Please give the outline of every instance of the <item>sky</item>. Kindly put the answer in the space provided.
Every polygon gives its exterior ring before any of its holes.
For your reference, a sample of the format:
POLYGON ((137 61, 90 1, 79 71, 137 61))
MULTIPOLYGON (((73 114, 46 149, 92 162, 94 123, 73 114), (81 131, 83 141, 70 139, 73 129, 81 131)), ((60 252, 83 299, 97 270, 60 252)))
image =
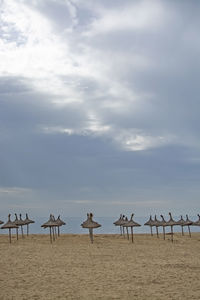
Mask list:
POLYGON ((97 216, 117 216, 121 213, 143 216, 171 212, 176 215, 184 214, 195 215, 200 212, 200 123, 199 119, 200 103, 200 62, 199 58, 200 48, 200 2, 193 0, 126 0, 0 0, 0 208, 0 215, 17 212, 29 212, 31 216, 43 216, 52 213, 68 216, 82 216, 91 211, 97 216))

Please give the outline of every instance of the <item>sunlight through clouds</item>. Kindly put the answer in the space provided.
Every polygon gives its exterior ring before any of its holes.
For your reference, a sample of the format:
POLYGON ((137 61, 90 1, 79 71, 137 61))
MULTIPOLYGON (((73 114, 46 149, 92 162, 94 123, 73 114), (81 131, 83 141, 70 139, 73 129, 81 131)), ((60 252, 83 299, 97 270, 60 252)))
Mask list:
MULTIPOLYGON (((138 54, 125 58, 119 54, 112 55, 112 60, 108 61, 109 56, 102 51, 97 50, 80 37, 84 35, 84 31, 77 32, 76 27, 78 23, 77 7, 68 1, 64 2, 60 0, 60 4, 65 5, 68 10, 71 17, 71 23, 69 32, 64 28, 65 36, 57 34, 54 29, 54 23, 43 13, 38 10, 38 3, 36 0, 31 7, 24 1, 17 2, 10 0, 3 3, 1 23, 2 27, 2 37, 0 51, 0 57, 3 62, 0 68, 0 73, 5 76, 20 76, 29 79, 29 83, 36 91, 44 93, 46 92, 51 93, 51 102, 57 105, 66 105, 77 102, 84 105, 79 107, 84 111, 87 126, 77 129, 73 128, 65 129, 61 127, 46 126, 44 132, 58 132, 63 132, 72 134, 79 133, 111 134, 110 138, 120 142, 120 138, 116 138, 116 134, 114 128, 116 124, 103 124, 103 120, 99 112, 98 108, 116 109, 122 113, 126 114, 126 109, 133 109, 135 104, 141 96, 127 83, 122 81, 119 75, 121 71, 126 72, 124 68, 128 64, 130 68, 138 67, 146 64, 147 58, 138 56, 138 54), (98 90, 96 87, 90 97, 87 87, 87 82, 91 77, 94 82, 98 82, 98 90), (97 116, 98 121, 90 120, 89 112, 87 112, 92 109, 97 116), (74 44, 79 34, 80 40, 77 45, 74 44), (118 70, 114 73, 115 65, 118 65, 118 70), (77 52, 76 47, 80 48, 81 52, 77 52), (73 84, 69 83, 74 81, 70 77, 75 79, 73 84), (70 79, 65 81, 66 76, 70 79), (73 53, 72 48, 73 46, 75 50, 73 53), (85 80, 85 84, 81 83, 85 80), (83 108, 87 105, 87 109, 83 108), (76 38, 74 42, 74 35, 76 38)), ((139 4, 125 7, 123 13, 126 17, 123 23, 124 28, 135 29, 141 28, 142 29, 155 20, 159 21, 158 14, 161 18, 162 12, 161 4, 150 6, 145 0, 139 4)), ((118 30, 117 26, 121 26, 120 18, 121 12, 117 11, 113 13, 107 10, 100 12, 103 14, 101 18, 90 24, 96 35, 100 29, 107 31, 111 29, 118 30), (113 23, 108 23, 109 19, 113 23)), ((148 142, 143 137, 137 137, 135 141, 129 140, 125 142, 125 147, 131 150, 141 150, 157 144, 148 142)), ((120 133, 124 129, 119 129, 120 133)))

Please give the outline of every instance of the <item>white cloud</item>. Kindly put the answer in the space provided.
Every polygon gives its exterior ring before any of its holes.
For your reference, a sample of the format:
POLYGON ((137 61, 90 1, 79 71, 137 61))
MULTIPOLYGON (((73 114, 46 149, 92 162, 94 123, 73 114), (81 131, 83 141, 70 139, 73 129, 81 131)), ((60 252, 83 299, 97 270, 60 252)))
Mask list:
POLYGON ((90 115, 88 120, 85 125, 86 126, 81 126, 81 128, 67 128, 60 126, 41 126, 40 130, 45 133, 50 134, 54 134, 58 133, 72 135, 84 135, 82 136, 89 135, 93 135, 95 136, 102 135, 110 131, 111 127, 108 125, 102 125, 100 121, 93 115, 90 115))
POLYGON ((91 204, 96 203, 96 201, 90 200, 73 200, 72 203, 81 204, 91 204))
POLYGON ((140 151, 159 147, 173 143, 175 140, 175 136, 170 135, 156 136, 146 134, 140 130, 121 130, 121 132, 119 132, 119 135, 115 137, 116 141, 121 144, 121 145, 125 150, 132 151, 140 151))
POLYGON ((66 96, 65 101, 69 102, 80 98, 77 92, 63 83, 59 76, 73 73, 75 69, 67 44, 62 41, 61 37, 55 34, 53 26, 49 20, 38 11, 22 2, 18 2, 9 0, 3 3, 1 14, 1 26, 3 29, 3 33, 0 42, 0 58, 1 62, 0 71, 0 75, 15 76, 19 76, 27 78, 31 80, 30 83, 37 91, 47 92, 47 91, 53 95, 66 96))
POLYGON ((27 188, 15 187, 0 187, 0 194, 16 195, 21 195, 23 194, 32 192, 32 190, 27 188))
POLYGON ((130 3, 132 4, 125 5, 120 9, 115 9, 109 10, 101 9, 100 13, 100 17, 97 17, 93 22, 91 28, 83 35, 91 36, 108 33, 112 31, 133 30, 149 30, 152 28, 154 29, 162 24, 164 20, 164 11, 162 3, 159 1, 150 1, 144 0, 146 1, 141 1, 130 3))
POLYGON ((43 133, 48 134, 55 134, 57 133, 71 135, 80 135, 84 136, 88 135, 93 136, 104 136, 109 137, 109 139, 117 144, 121 148, 128 151, 140 151, 160 147, 170 144, 174 143, 178 140, 175 136, 171 135, 155 136, 146 134, 140 130, 134 129, 126 129, 126 130, 118 128, 119 129, 115 128, 110 125, 101 125, 101 123, 95 119, 89 121, 89 125, 80 129, 67 128, 59 126, 42 126, 40 129, 43 133))

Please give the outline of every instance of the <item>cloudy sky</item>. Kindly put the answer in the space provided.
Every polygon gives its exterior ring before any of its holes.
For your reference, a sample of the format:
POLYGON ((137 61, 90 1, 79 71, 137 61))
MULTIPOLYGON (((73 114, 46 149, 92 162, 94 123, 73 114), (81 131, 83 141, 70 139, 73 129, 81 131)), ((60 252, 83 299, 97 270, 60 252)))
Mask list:
POLYGON ((143 216, 153 213, 166 213, 171 210, 176 215, 187 213, 192 215, 200 212, 200 123, 199 119, 200 103, 200 58, 200 2, 181 0, 127 0, 0 0, 0 191, 1 215, 5 215, 9 212, 28 212, 32 215, 46 215, 50 212, 57 213, 67 216, 80 216, 91 209, 97 216, 115 216, 122 212, 143 216))

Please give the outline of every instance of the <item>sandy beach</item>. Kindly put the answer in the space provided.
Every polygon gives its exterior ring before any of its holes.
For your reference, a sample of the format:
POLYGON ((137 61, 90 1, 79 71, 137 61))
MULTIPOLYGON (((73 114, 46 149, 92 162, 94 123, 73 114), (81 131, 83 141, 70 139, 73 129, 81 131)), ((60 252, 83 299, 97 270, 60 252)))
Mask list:
POLYGON ((53 299, 200 299, 200 282, 199 278, 200 268, 200 234, 195 232, 190 239, 188 235, 182 236, 176 233, 174 243, 170 243, 170 236, 163 240, 161 235, 159 239, 146 234, 135 235, 133 244, 119 235, 94 235, 94 245, 90 243, 88 235, 74 235, 64 234, 51 245, 48 235, 31 235, 17 241, 14 236, 10 245, 7 235, 0 235, 0 251, 1 255, 0 266, 0 300, 53 299))

